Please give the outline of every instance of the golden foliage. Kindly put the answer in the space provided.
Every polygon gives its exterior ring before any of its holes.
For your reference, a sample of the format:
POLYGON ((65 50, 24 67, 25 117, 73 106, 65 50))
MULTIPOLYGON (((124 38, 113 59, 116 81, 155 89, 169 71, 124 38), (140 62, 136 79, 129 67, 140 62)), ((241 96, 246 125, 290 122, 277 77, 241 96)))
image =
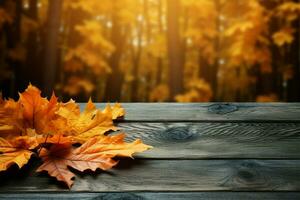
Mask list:
POLYGON ((79 95, 77 94, 83 93, 87 96, 92 93, 93 90, 94 92, 95 87, 93 83, 89 80, 81 77, 75 76, 73 76, 69 78, 66 84, 66 85, 63 86, 63 92, 72 96, 79 95))
MULTIPOLYGON (((101 0, 101 4, 96 0, 64 0, 61 23, 59 29, 59 49, 62 65, 56 87, 61 92, 61 96, 78 96, 83 99, 93 95, 97 100, 102 101, 107 93, 107 84, 120 84, 121 92, 120 101, 165 101, 169 100, 168 82, 170 74, 168 40, 166 36, 168 31, 168 17, 167 1, 161 0, 101 0), (117 76, 118 81, 109 82, 111 76, 117 76)), ((279 79, 287 80, 292 78, 295 74, 290 68, 293 62, 285 58, 294 48, 298 31, 296 23, 300 15, 300 3, 290 0, 274 0, 270 1, 252 0, 243 1, 239 0, 180 0, 179 4, 178 21, 181 52, 184 63, 182 63, 185 90, 178 100, 183 101, 201 101, 213 99, 227 100, 231 96, 230 100, 236 100, 234 96, 247 96, 249 100, 255 100, 255 95, 250 94, 258 79, 253 76, 254 71, 260 74, 277 74, 279 79), (201 94, 198 87, 188 87, 189 83, 199 79, 205 79, 210 86, 218 89, 211 94, 201 94), (201 99, 198 95, 207 97, 201 99)), ((43 39, 47 19, 48 0, 39 0, 37 6, 37 17, 30 17, 30 0, 22 1, 24 10, 20 16, 20 41, 4 53, 8 58, 26 65, 28 60, 27 43, 31 42, 29 36, 32 31, 39 35, 35 39, 43 39)), ((12 1, 7 1, 0 9, 0 29, 5 23, 11 26, 16 18, 16 3, 12 1)), ((0 76, 2 80, 11 77, 1 62, 0 76)), ((43 40, 36 43, 43 46, 43 40)), ((0 44, 5 45, 5 41, 0 41, 0 44)))
POLYGON ((295 31, 293 29, 289 28, 284 28, 279 31, 273 34, 272 38, 273 38, 275 44, 280 47, 286 44, 290 44, 292 43, 294 39, 293 34, 295 31))
POLYGON ((286 1, 279 5, 275 11, 275 15, 277 15, 277 16, 287 20, 289 22, 291 22, 295 20, 299 17, 300 13, 300 4, 295 2, 290 1, 286 1))
MULTIPOLYGON (((262 74, 271 74, 273 70, 272 53, 271 48, 273 43, 280 48, 293 44, 295 31, 292 27, 292 23, 299 17, 300 4, 289 0, 281 1, 274 1, 271 9, 267 3, 256 0, 250 0, 243 2, 239 0, 224 1, 190 0, 181 0, 180 4, 182 11, 179 16, 180 35, 185 51, 182 55, 185 59, 184 67, 185 93, 178 97, 178 101, 209 101, 213 95, 217 97, 227 93, 233 96, 238 93, 244 94, 257 82, 251 73, 257 67, 262 74), (219 90, 212 95, 209 88, 202 89, 186 86, 198 79, 210 80, 206 84, 218 85, 219 90), (212 83, 210 72, 217 74, 217 83, 212 83), (278 31, 270 27, 274 20, 278 21, 278 31), (208 70, 208 75, 201 71, 204 67, 208 70), (213 68, 217 70, 212 72, 213 68)), ((75 33, 69 34, 80 34, 78 44, 71 46, 65 55, 65 70, 71 73, 64 82, 64 92, 73 96, 84 91, 88 96, 94 90, 87 86, 82 89, 75 89, 74 81, 70 84, 66 84, 75 77, 79 82, 77 73, 81 73, 81 79, 98 88, 105 86, 105 77, 102 81, 98 79, 115 73, 111 67, 111 55, 117 50, 121 51, 118 61, 118 67, 124 74, 124 80, 122 84, 124 100, 130 100, 130 93, 137 92, 140 100, 147 100, 160 102, 169 100, 169 95, 167 83, 168 77, 168 53, 166 33, 167 29, 167 23, 165 19, 167 12, 165 1, 149 1, 119 0, 113 1, 105 0, 100 4, 95 1, 74 0, 65 2, 65 11, 73 10, 80 13, 84 18, 73 25, 75 33), (116 19, 120 30, 125 35, 122 47, 112 41, 112 35, 115 27, 116 19), (130 89, 138 81, 138 92, 130 89), (91 74, 96 75, 96 79, 90 80, 91 74)))
POLYGON ((156 86, 150 93, 150 94, 149 100, 152 102, 163 102, 168 100, 169 98, 169 89, 167 85, 163 84, 156 86))
POLYGON ((184 94, 175 96, 177 102, 207 102, 211 100, 212 96, 212 91, 210 85, 203 80, 201 79, 194 79, 189 82, 187 86, 188 90, 189 91, 184 94))
POLYGON ((261 95, 257 96, 256 101, 257 102, 277 102, 278 100, 278 98, 276 94, 269 94, 267 95, 261 95))
POLYGON ((4 23, 9 22, 7 23, 12 23, 12 18, 4 9, 0 8, 0 29, 1 29, 4 23))

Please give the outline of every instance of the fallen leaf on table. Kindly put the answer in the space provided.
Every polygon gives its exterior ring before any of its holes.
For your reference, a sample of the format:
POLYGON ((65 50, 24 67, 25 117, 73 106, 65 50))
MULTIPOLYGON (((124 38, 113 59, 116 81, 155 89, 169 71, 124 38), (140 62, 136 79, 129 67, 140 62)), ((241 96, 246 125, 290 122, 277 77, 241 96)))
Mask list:
POLYGON ((105 113, 95 107, 91 100, 87 104, 85 110, 81 113, 75 109, 70 110, 66 107, 62 106, 58 111, 57 114, 67 120, 67 124, 61 132, 67 135, 74 136, 74 138, 77 142, 82 143, 91 137, 104 135, 107 131, 115 131, 118 129, 113 125, 112 115, 109 111, 105 113))
POLYGON ((15 101, 11 99, 5 100, 0 95, 0 171, 5 171, 12 165, 16 164, 20 168, 29 162, 30 157, 34 154, 42 159, 43 163, 36 172, 47 171, 49 175, 55 177, 57 180, 65 182, 70 189, 73 184, 75 175, 69 168, 83 172, 87 170, 94 171, 97 169, 107 170, 118 164, 117 157, 123 156, 132 158, 134 153, 142 152, 153 147, 144 144, 138 139, 129 143, 124 142, 125 134, 107 135, 110 131, 114 131, 118 130, 113 120, 124 117, 125 111, 119 103, 112 106, 108 105, 102 110, 97 108, 90 98, 85 108, 81 113, 79 105, 72 100, 66 103, 59 102, 54 93, 49 100, 41 96, 41 91, 33 85, 29 85, 25 92, 19 94, 19 100, 15 101))
POLYGON ((73 183, 72 179, 76 176, 68 168, 68 166, 82 172, 88 169, 94 171, 99 168, 103 170, 107 170, 111 168, 118 163, 116 161, 112 160, 111 157, 103 155, 97 155, 97 153, 93 148, 92 146, 87 146, 91 143, 87 142, 78 148, 72 148, 68 145, 62 144, 54 144, 49 150, 43 149, 40 155, 44 162, 37 170, 36 172, 47 171, 49 175, 55 177, 57 180, 65 182, 70 189, 73 183), (89 149, 88 153, 84 152, 84 149, 89 149))
POLYGON ((104 137, 94 138, 88 141, 93 148, 91 149, 86 149, 85 153, 86 152, 97 151, 99 155, 103 155, 115 157, 115 156, 128 157, 132 157, 133 154, 138 152, 142 152, 153 147, 143 144, 141 140, 138 139, 130 143, 128 143, 124 142, 125 136, 124 132, 121 134, 114 135, 112 136, 108 136, 104 137))
POLYGON ((151 147, 142 143, 139 139, 131 143, 124 143, 125 134, 119 134, 114 136, 107 136, 91 138, 78 148, 70 148, 70 145, 66 144, 57 143, 52 146, 49 150, 43 149, 40 155, 44 162, 37 170, 37 172, 46 171, 50 174, 48 175, 55 177, 57 180, 65 182, 69 188, 72 186, 75 175, 67 168, 70 167, 77 170, 82 172, 86 170, 94 171, 97 169, 107 170, 111 168, 118 163, 113 158, 117 156, 132 157, 133 153, 145 151, 151 147))
POLYGON ((125 111, 123 107, 122 107, 120 103, 116 103, 114 106, 110 106, 110 105, 109 103, 103 111, 103 113, 111 113, 112 117, 113 121, 114 120, 118 118, 124 117, 125 115, 125 111))

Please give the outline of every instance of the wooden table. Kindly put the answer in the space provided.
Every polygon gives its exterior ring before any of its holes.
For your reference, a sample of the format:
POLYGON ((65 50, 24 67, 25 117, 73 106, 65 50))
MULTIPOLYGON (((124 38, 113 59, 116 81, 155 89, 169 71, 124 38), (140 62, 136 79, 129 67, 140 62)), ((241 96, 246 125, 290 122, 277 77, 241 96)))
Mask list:
MULTIPOLYGON (((107 172, 102 172, 95 175, 78 175, 72 190, 68 190, 53 179, 47 176, 34 173, 34 169, 25 167, 16 172, 9 172, 0 174, 0 199, 106 199, 110 200, 121 199, 214 199, 300 199, 300 103, 277 103, 267 104, 245 103, 221 104, 216 103, 190 104, 174 104, 132 103, 123 105, 127 112, 126 119, 118 124, 128 135, 128 140, 142 138, 144 142, 156 148, 138 155, 135 160, 122 160, 119 166, 107 172)), ((103 107, 103 103, 98 105, 103 107)))

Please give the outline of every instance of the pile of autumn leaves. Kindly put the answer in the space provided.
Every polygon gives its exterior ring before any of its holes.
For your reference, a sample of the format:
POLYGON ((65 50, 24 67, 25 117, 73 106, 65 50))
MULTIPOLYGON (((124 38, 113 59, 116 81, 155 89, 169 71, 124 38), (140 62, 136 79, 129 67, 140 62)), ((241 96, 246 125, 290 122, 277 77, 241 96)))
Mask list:
POLYGON ((69 188, 73 185, 75 174, 68 168, 72 168, 81 172, 88 170, 94 171, 99 168, 103 170, 107 170, 118 164, 114 157, 132 157, 132 153, 144 151, 152 147, 144 144, 139 140, 129 143, 124 142, 125 134, 121 133, 116 135, 108 136, 104 134, 110 131, 115 131, 118 129, 113 125, 113 120, 124 116, 125 112, 119 103, 113 106, 107 105, 104 110, 96 109, 95 105, 89 100, 84 111, 80 112, 79 106, 72 100, 66 103, 58 102, 57 97, 53 94, 50 100, 41 97, 41 91, 30 84, 24 93, 19 94, 20 98, 16 103, 13 99, 6 100, 0 99, 0 171, 6 171, 11 165, 15 164, 21 167, 28 163, 29 159, 34 155, 39 157, 43 160, 43 164, 37 169, 37 172, 47 171, 49 175, 55 177, 57 180, 65 182, 69 188))

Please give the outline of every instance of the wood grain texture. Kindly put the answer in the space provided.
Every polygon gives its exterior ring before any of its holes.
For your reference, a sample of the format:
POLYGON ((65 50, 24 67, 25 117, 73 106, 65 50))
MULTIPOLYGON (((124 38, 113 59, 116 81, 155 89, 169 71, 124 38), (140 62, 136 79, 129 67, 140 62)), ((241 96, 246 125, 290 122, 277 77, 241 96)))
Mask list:
POLYGON ((4 193, 0 194, 0 200, 38 200, 42 199, 53 200, 92 200, 188 200, 228 200, 251 200, 255 199, 262 200, 300 200, 300 193, 290 192, 226 192, 183 192, 165 193, 157 192, 159 193, 141 192, 119 193, 69 193, 24 193, 18 194, 4 193))
MULTIPOLYGON (((70 191, 62 184, 44 174, 37 174, 34 171, 41 162, 33 158, 31 166, 27 165, 20 170, 13 167, 6 172, 0 172, 0 199, 108 199, 112 200, 117 199, 255 199, 300 199, 300 103, 274 103, 270 104, 244 103, 198 103, 186 104, 164 103, 160 104, 146 103, 123 103, 127 113, 125 120, 119 121, 117 125, 126 133, 128 142, 140 137, 147 144, 154 146, 156 148, 138 155, 136 160, 123 159, 116 168, 105 172, 99 171, 93 174, 77 173, 75 184, 70 191)), ((103 108, 106 104, 96 104, 103 108)), ((79 104, 83 108, 84 104, 79 104)))
MULTIPOLYGON (((122 104, 126 111, 125 121, 289 121, 287 120, 300 122, 300 103, 232 103, 228 104, 224 103, 122 103, 122 104)), ((104 108, 106 104, 98 103, 96 107, 104 108)), ((85 104, 81 102, 80 106, 83 110, 85 104)))
MULTIPOLYGON (((77 176, 72 191, 85 192, 121 192, 137 191, 166 192, 217 191, 300 191, 300 160, 178 160, 122 160, 117 167, 109 171, 91 175, 83 174, 77 176)), ((59 191, 69 191, 65 188, 58 184, 54 179, 44 175, 37 175, 32 171, 23 169, 17 172, 1 174, 0 179, 0 189, 2 193, 7 192, 36 192, 59 191)))
POLYGON ((118 127, 127 134, 127 140, 131 141, 138 138, 142 139, 145 143, 153 146, 155 148, 137 155, 137 157, 156 159, 154 158, 174 159, 178 158, 183 159, 224 158, 266 158, 271 159, 280 158, 282 159, 287 158, 300 159, 300 123, 211 123, 140 123, 119 123, 118 127))

